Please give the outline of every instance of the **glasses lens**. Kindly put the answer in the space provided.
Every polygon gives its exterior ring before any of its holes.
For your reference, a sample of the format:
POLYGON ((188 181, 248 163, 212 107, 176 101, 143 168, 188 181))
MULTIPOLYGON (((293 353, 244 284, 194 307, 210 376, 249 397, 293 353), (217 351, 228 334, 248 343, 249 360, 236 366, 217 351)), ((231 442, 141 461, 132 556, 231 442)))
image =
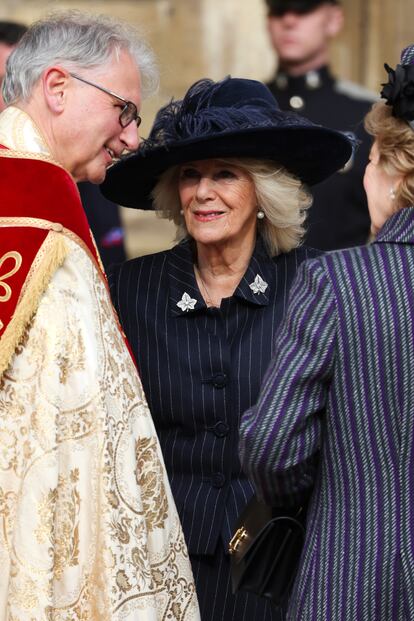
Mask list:
POLYGON ((120 115, 120 122, 123 128, 124 127, 128 126, 131 122, 136 121, 137 126, 138 128, 141 122, 141 117, 137 113, 137 109, 134 103, 128 102, 124 107, 120 115))

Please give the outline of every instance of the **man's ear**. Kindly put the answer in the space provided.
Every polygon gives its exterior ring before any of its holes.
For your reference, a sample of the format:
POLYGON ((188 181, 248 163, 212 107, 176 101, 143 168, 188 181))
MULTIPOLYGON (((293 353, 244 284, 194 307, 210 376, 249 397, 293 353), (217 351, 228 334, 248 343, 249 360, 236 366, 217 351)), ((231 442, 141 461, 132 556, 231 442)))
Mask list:
POLYGON ((68 72, 64 69, 59 67, 50 67, 44 71, 42 78, 42 84, 44 96, 47 104, 50 110, 58 114, 62 112, 64 109, 67 97, 67 92, 69 76, 68 72))
POLYGON ((327 27, 327 33, 330 38, 335 38, 341 30, 343 26, 344 22, 344 15, 342 7, 333 5, 329 7, 330 15, 327 27))

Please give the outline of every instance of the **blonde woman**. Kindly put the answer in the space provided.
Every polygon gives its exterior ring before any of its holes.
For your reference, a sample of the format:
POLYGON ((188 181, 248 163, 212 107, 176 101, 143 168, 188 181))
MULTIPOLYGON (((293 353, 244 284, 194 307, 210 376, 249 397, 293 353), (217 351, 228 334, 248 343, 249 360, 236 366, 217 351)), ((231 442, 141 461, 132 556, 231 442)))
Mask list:
POLYGON ((217 83, 205 79, 192 86, 182 101, 170 103, 159 112, 152 131, 142 150, 110 171, 104 190, 106 195, 120 204, 139 207, 151 192, 155 209, 176 223, 180 243, 171 250, 129 261, 115 269, 111 278, 113 299, 135 355, 160 440, 193 566, 203 620, 247 621, 280 619, 282 614, 267 602, 249 594, 231 595, 227 548, 235 520, 253 494, 253 487, 242 472, 237 452, 240 413, 255 402, 262 377, 273 353, 274 333, 283 316, 289 285, 300 262, 319 253, 300 247, 309 195, 303 184, 321 180, 345 163, 352 150, 347 138, 336 132, 315 126, 297 116, 281 112, 269 90, 260 82, 230 78, 217 83))

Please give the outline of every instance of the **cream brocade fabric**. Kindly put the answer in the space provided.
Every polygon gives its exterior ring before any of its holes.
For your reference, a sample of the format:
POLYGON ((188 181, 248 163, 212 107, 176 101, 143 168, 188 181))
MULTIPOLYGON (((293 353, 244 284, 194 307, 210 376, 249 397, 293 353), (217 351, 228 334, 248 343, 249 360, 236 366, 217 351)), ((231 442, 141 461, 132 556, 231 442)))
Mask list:
MULTIPOLYGON (((118 621, 199 620, 199 614, 187 550, 167 478, 159 445, 137 373, 119 330, 103 279, 84 249, 71 239, 65 238, 69 256, 54 275, 40 302, 37 312, 3 379, 0 393, 0 621, 118 621)), ((10 134, 10 117, 23 117, 13 112, 8 118, 0 115, 0 143, 10 134)), ((25 151, 28 144, 11 144, 16 150, 25 151)))

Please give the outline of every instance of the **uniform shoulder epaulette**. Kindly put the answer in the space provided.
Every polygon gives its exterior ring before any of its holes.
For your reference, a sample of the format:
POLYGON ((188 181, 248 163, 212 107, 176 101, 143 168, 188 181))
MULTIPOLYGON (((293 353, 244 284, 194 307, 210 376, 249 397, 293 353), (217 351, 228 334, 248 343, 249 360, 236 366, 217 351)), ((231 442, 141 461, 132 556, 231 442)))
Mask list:
POLYGON ((378 94, 371 90, 359 84, 346 80, 337 80, 335 83, 334 88, 338 93, 346 95, 354 99, 358 100, 371 102, 373 103, 379 99, 378 94))

